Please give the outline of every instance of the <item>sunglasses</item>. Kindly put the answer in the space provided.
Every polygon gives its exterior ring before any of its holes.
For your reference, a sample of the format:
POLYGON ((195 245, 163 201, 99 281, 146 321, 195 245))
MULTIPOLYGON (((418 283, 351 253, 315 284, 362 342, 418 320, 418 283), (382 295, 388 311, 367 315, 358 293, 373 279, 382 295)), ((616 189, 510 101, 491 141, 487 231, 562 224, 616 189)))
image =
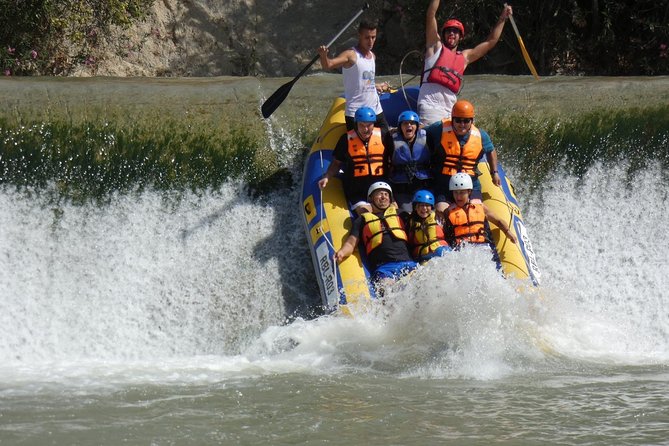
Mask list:
POLYGON ((460 34, 460 30, 457 28, 449 27, 443 29, 443 33, 446 34, 452 33, 456 34, 460 34))
POLYGON ((471 118, 453 118, 453 122, 460 124, 468 124, 472 122, 474 120, 471 118))

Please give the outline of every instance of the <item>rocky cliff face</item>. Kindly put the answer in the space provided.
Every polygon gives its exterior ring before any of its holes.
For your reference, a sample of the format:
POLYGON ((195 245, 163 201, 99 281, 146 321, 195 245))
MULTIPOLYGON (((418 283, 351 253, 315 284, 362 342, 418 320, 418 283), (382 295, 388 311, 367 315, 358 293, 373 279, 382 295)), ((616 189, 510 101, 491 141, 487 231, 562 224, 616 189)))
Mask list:
MULTIPOLYGON (((223 1, 205 0, 156 0, 147 18, 128 30, 114 29, 106 44, 96 49, 95 63, 80 67, 74 75, 139 76, 206 76, 237 75, 294 76, 316 53, 316 47, 327 42, 349 21, 362 5, 360 0, 227 0, 223 1)), ((392 45, 406 46, 402 37, 406 35, 401 20, 385 9, 382 1, 372 6, 363 17, 382 19, 380 34, 388 36, 384 41, 392 45)), ((333 51, 338 51, 355 43, 357 22, 346 31, 334 46, 333 51)))

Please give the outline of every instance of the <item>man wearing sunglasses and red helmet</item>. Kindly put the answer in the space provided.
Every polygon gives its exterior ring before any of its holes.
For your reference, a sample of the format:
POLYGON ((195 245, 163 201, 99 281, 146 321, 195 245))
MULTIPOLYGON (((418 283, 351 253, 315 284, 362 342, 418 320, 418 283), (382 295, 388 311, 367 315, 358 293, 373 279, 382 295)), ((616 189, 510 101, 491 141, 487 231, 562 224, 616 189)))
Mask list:
POLYGON ((467 66, 486 55, 497 43, 500 37, 507 19, 512 13, 512 7, 506 4, 497 22, 485 41, 480 43, 473 48, 459 51, 458 46, 465 33, 464 25, 456 19, 448 19, 439 30, 436 15, 441 0, 431 0, 426 13, 426 48, 424 58, 424 67, 418 99, 418 108, 422 125, 428 125, 445 118, 449 119, 451 110, 457 99, 457 95, 462 87, 462 77, 467 66))

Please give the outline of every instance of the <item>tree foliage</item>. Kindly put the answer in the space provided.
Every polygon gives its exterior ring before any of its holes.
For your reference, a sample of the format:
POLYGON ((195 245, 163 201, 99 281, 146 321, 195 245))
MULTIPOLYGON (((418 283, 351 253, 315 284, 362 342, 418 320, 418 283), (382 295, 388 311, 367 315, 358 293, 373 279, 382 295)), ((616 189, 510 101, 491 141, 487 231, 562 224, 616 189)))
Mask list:
MULTIPOLYGON (((508 2, 513 6, 515 19, 526 47, 540 74, 631 75, 669 75, 669 1, 645 0, 518 0, 508 2)), ((376 51, 384 56, 379 58, 380 72, 394 72, 404 54, 415 49, 422 51, 424 43, 425 17, 428 1, 395 0, 385 2, 383 9, 372 12, 381 16, 383 25, 398 24, 404 35, 398 40, 394 33, 381 31, 376 51)), ((484 40, 499 17, 503 2, 490 0, 442 0, 437 17, 439 24, 453 16, 463 22, 467 32, 461 48, 470 48, 484 40)), ((506 25, 501 42, 485 58, 468 68, 468 73, 527 74, 529 69, 525 66, 512 26, 506 25)))
MULTIPOLYGON (((517 0, 512 2, 515 20, 532 59, 540 74, 627 75, 669 75, 669 0, 517 0)), ((7 74, 44 74, 67 75, 79 64, 95 64, 95 49, 108 38, 111 26, 127 27, 146 13, 155 0, 0 0, 0 68, 7 74)), ((420 58, 424 46, 425 14, 429 0, 385 0, 373 2, 367 14, 380 19, 381 27, 375 51, 379 55, 377 70, 379 74, 396 73, 401 60, 409 51, 416 50, 415 56, 406 60, 405 71, 419 72, 422 65, 420 58)), ((496 0, 442 0, 438 14, 439 24, 451 17, 456 17, 464 23, 467 32, 461 48, 470 48, 484 40, 499 17, 503 2, 496 0)), ((498 46, 484 58, 468 68, 468 73, 529 74, 511 26, 507 25, 498 46)), ((304 42, 305 47, 314 43, 304 42)), ((265 67, 270 74, 272 67, 265 67)))
POLYGON ((67 74, 78 64, 95 64, 92 51, 108 33, 111 26, 128 27, 135 20, 143 17, 155 0, 0 0, 0 43, 2 44, 0 66, 5 74, 67 74))

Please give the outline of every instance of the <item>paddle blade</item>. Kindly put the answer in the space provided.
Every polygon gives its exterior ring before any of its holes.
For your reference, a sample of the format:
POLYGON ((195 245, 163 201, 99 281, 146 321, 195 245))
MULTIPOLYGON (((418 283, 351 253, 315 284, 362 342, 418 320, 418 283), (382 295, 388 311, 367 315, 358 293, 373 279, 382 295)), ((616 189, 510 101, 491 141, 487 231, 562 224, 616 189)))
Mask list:
MULTIPOLYGON (((509 20, 511 23, 516 36, 520 46, 523 57, 528 67, 536 80, 540 80, 537 72, 526 49, 522 38, 519 32, 518 28, 512 15, 510 15, 509 20)), ((506 7, 507 5, 505 2, 504 6, 506 7)))
POLYGON ((532 62, 528 52, 527 51, 523 42, 522 38, 518 35, 518 40, 521 50, 524 59, 531 72, 535 78, 535 79, 539 80, 539 76, 532 62))
POLYGON ((283 85, 278 89, 262 104, 261 109, 262 114, 263 118, 267 119, 282 103, 288 95, 293 86, 297 79, 297 77, 291 81, 283 85))

